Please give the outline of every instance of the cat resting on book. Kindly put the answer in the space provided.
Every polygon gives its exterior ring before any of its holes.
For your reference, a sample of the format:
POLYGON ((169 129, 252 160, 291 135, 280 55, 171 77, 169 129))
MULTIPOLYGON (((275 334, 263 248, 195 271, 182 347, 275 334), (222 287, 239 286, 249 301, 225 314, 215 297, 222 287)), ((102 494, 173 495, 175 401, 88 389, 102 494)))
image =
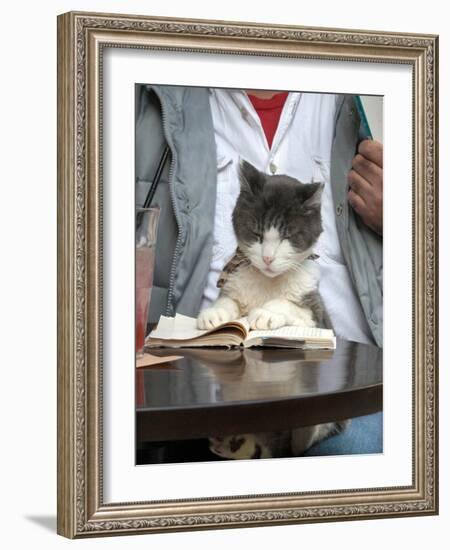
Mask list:
MULTIPOLYGON (((293 178, 283 175, 270 176, 260 172, 247 162, 242 162, 240 174, 241 190, 232 217, 233 227, 238 244, 238 253, 225 268, 219 283, 222 291, 214 305, 199 314, 197 322, 200 329, 210 329, 246 315, 251 329, 281 329, 286 326, 309 327, 331 326, 318 291, 318 268, 312 258, 312 250, 322 232, 321 207, 322 183, 304 184, 293 178)), ((284 431, 210 438, 210 448, 214 453, 227 458, 259 458, 292 455, 297 456, 318 441, 343 428, 346 423, 329 423, 320 425, 284 431)))
POLYGON ((247 317, 251 329, 276 329, 284 326, 323 327, 329 325, 318 289, 319 270, 313 259, 313 248, 322 231, 320 207, 323 184, 318 183, 304 184, 293 178, 281 175, 271 176, 259 172, 250 164, 243 160, 240 173, 241 189, 232 217, 233 226, 238 244, 238 253, 225 267, 218 284, 221 288, 220 296, 213 306, 200 312, 198 319, 198 329, 211 329, 235 319, 247 317))

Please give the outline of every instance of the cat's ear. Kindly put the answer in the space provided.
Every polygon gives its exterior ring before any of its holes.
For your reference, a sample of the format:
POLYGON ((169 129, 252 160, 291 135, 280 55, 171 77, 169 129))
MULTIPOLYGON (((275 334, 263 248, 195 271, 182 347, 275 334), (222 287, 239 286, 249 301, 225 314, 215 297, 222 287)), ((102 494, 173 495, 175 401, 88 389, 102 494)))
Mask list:
POLYGON ((303 201, 303 206, 305 209, 320 208, 322 195, 324 187, 324 183, 313 183, 306 185, 304 189, 308 192, 307 198, 303 201))
POLYGON ((265 175, 257 170, 253 165, 243 159, 240 159, 239 166, 239 177, 241 188, 241 190, 250 192, 255 195, 259 195, 264 185, 265 181, 265 175))

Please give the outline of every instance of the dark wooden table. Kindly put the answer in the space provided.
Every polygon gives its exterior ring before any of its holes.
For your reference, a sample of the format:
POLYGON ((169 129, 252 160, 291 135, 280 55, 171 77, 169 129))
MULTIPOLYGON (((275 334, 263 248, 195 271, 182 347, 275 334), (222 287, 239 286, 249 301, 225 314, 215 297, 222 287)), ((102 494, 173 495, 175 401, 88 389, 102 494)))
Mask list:
POLYGON ((156 350, 157 355, 182 355, 183 358, 166 364, 137 370, 136 443, 196 439, 211 436, 279 430, 362 416, 382 410, 382 350, 371 346, 338 340, 336 351, 305 352, 289 349, 262 349, 236 350, 212 349, 156 350))

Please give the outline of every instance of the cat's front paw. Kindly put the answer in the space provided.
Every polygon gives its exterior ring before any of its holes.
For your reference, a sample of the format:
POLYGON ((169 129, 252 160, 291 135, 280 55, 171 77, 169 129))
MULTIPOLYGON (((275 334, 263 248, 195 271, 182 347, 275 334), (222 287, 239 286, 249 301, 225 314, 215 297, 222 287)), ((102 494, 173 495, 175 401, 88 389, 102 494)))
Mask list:
POLYGON ((197 327, 203 330, 207 330, 215 328, 231 320, 232 318, 231 314, 227 309, 219 307, 212 307, 202 311, 199 315, 197 319, 197 327))
POLYGON ((275 313, 267 309, 263 308, 256 308, 251 310, 248 316, 248 319, 251 329, 276 329, 286 325, 286 318, 284 314, 279 313, 275 313))

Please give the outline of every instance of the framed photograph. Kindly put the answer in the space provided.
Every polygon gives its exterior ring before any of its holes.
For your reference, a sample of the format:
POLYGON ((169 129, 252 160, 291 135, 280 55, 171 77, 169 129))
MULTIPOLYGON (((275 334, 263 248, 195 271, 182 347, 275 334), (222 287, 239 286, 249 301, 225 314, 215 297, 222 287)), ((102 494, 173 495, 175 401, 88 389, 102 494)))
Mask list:
POLYGON ((437 197, 438 37, 428 35, 72 12, 58 16, 58 533, 68 538, 438 514, 437 197))

